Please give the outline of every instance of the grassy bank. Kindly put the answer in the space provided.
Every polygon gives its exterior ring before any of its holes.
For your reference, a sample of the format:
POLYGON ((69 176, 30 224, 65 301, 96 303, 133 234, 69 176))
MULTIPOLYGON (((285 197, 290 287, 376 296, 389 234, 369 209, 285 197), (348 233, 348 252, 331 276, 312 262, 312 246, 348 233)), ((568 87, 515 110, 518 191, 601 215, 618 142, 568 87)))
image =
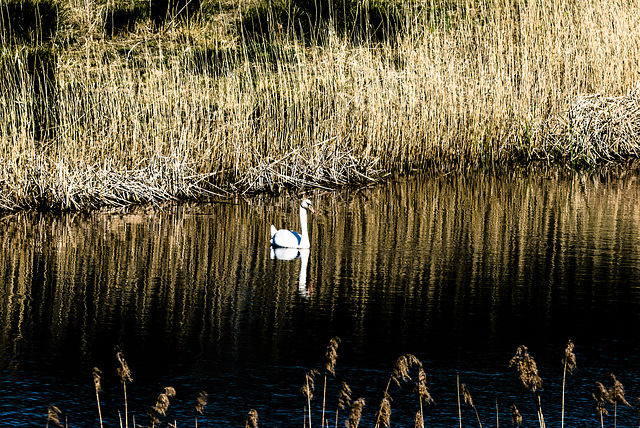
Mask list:
MULTIPOLYGON (((478 166, 509 165, 540 161, 583 167, 637 156, 640 140, 638 73, 640 66, 640 10, 635 2, 575 0, 551 4, 542 1, 366 2, 340 2, 342 14, 320 1, 314 14, 296 2, 203 2, 195 9, 173 2, 163 15, 146 2, 47 1, 57 18, 55 28, 6 25, 25 13, 4 3, 0 90, 0 209, 58 208, 77 209, 271 190, 337 185, 374 180, 386 172, 426 168, 449 170, 478 166)), ((43 7, 34 11, 35 23, 43 7)))

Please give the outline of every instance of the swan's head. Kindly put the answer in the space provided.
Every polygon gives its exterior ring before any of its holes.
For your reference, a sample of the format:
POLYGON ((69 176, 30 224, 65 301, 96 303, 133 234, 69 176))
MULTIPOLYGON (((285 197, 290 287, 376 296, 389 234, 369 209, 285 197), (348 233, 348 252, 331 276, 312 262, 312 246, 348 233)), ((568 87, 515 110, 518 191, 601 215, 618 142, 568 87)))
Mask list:
POLYGON ((311 213, 315 213, 312 202, 310 200, 306 199, 304 199, 301 203, 300 207, 303 209, 310 211, 311 213))

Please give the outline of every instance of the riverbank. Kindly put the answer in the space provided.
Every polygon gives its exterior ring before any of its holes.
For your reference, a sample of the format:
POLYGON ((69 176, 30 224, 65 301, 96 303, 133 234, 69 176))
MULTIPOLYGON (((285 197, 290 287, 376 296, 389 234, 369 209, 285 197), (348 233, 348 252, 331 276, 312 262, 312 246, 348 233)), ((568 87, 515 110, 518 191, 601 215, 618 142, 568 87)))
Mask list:
MULTIPOLYGON (((531 2, 380 3, 350 12, 357 2, 344 2, 342 14, 330 8, 316 15, 285 2, 199 2, 191 17, 159 18, 141 2, 79 2, 68 7, 48 0, 58 17, 56 30, 27 33, 3 32, 0 96, 0 210, 49 209, 77 210, 258 192, 340 186, 378 180, 388 173, 430 168, 443 171, 544 162, 580 168, 637 157, 640 146, 638 74, 640 67, 640 12, 634 3, 578 0, 560 5, 531 2), (357 17, 359 25, 344 24, 357 17)), ((15 12, 4 6, 3 19, 15 12)))

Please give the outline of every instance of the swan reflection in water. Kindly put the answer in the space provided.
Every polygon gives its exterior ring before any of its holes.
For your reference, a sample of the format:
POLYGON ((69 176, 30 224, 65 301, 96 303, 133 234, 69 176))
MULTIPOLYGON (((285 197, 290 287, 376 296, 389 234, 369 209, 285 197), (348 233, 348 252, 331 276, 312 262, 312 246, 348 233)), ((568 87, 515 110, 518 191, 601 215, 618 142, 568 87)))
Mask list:
POLYGON ((298 291, 301 296, 308 298, 310 293, 310 287, 307 287, 306 282, 307 268, 310 251, 308 248, 288 248, 271 246, 271 250, 270 254, 272 259, 290 261, 299 258, 301 259, 298 287, 298 291))

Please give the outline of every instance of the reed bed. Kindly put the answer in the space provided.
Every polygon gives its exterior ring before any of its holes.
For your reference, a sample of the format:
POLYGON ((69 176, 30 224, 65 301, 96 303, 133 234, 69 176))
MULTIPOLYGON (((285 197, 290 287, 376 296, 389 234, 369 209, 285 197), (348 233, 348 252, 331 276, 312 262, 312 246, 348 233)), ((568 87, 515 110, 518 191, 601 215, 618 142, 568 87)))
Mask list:
POLYGON ((278 190, 284 188, 332 187, 378 179, 386 173, 423 168, 451 170, 542 161, 587 167, 638 155, 637 71, 640 66, 640 9, 635 1, 577 0, 553 4, 540 1, 459 1, 390 3, 400 21, 396 29, 378 40, 364 36, 356 39, 339 34, 330 22, 317 26, 310 41, 289 28, 294 24, 275 16, 263 37, 248 37, 237 24, 254 2, 240 2, 195 20, 166 22, 159 28, 150 21, 139 21, 125 34, 109 35, 104 3, 89 1, 74 3, 66 10, 67 22, 55 39, 38 45, 49 54, 39 54, 2 36, 0 90, 0 164, 2 209, 48 208, 75 209, 189 198, 278 190))

